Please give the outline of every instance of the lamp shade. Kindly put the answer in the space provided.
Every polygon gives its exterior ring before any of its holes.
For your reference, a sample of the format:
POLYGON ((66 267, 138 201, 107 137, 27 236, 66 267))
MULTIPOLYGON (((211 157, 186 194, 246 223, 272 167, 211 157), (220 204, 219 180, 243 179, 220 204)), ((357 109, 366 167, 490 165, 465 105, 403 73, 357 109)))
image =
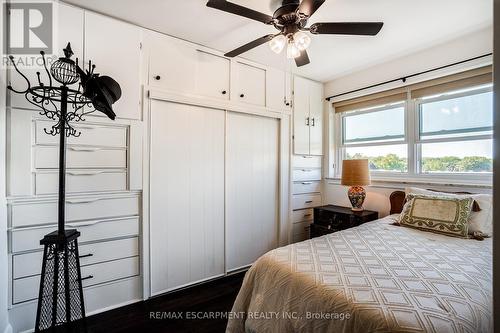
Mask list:
POLYGON ((343 160, 341 184, 348 186, 357 186, 370 185, 371 183, 369 168, 368 163, 368 159, 354 159, 350 160, 343 160))

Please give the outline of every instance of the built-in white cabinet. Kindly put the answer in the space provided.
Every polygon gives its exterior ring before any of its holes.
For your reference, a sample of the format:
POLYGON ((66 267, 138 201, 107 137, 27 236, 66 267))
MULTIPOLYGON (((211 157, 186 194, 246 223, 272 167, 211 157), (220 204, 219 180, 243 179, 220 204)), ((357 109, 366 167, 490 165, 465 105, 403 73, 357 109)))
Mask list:
POLYGON ((139 27, 101 15, 86 11, 85 14, 85 54, 86 66, 89 59, 96 65, 95 72, 109 76, 116 80, 120 85, 122 92, 121 98, 113 105, 113 109, 118 117, 122 118, 137 119, 141 119, 141 104, 140 79, 141 57, 141 31, 139 27))
MULTIPOLYGON (((55 16, 53 21, 54 29, 54 41, 52 54, 46 54, 47 66, 50 67, 49 57, 56 59, 63 56, 63 50, 69 41, 74 54, 73 59, 79 58, 80 64, 83 60, 84 16, 84 11, 74 7, 59 2, 53 3, 55 16)), ((41 81, 46 84, 49 83, 47 75, 40 61, 41 55, 33 55, 39 58, 32 64, 21 65, 20 68, 22 72, 30 81, 32 85, 37 85, 37 71, 41 72, 41 81)), ((28 102, 23 94, 18 94, 9 92, 10 101, 10 105, 15 107, 39 110, 37 107, 28 102)), ((27 87, 25 79, 11 68, 9 79, 13 88, 17 90, 22 90, 27 87)), ((20 33, 24 32, 21 28, 16 30, 20 33)))
POLYGON ((235 75, 236 87, 233 93, 233 99, 238 101, 238 102, 251 104, 261 106, 265 106, 266 102, 266 70, 262 68, 238 61, 236 61, 234 65, 235 69, 235 75))
POLYGON ((306 79, 301 77, 295 76, 294 81, 293 124, 294 122, 294 153, 304 155, 322 155, 323 115, 323 88, 321 83, 306 79))
POLYGON ((281 110, 290 111, 292 103, 291 98, 291 77, 290 73, 286 72, 277 69, 271 68, 266 69, 266 106, 271 109, 279 111, 281 110))
POLYGON ((149 57, 149 70, 147 76, 147 80, 150 87, 172 93, 185 94, 192 96, 197 96, 223 100, 229 100, 230 96, 230 67, 231 63, 230 59, 201 48, 193 44, 160 34, 156 33, 146 33, 145 43, 149 57))
POLYGON ((224 274, 224 159, 225 111, 153 100, 151 106, 150 197, 150 242, 151 264, 151 291, 153 295, 224 274))
POLYGON ((195 90, 196 94, 213 98, 217 98, 225 100, 229 100, 230 96, 230 60, 222 56, 216 55, 202 50, 196 49, 195 52, 196 57, 195 58, 196 71, 195 76, 195 90))
POLYGON ((230 271, 250 265, 259 257, 268 251, 276 247, 278 243, 278 183, 279 121, 276 119, 230 112, 227 119, 227 157, 226 168, 227 172, 226 181, 226 269, 230 271))
POLYGON ((172 94, 180 96, 192 102, 196 99, 213 102, 218 101, 226 104, 218 104, 225 109, 227 105, 237 105, 240 109, 245 107, 252 108, 261 112, 267 110, 275 112, 290 112, 292 104, 291 91, 291 77, 290 73, 239 59, 227 58, 213 50, 157 33, 147 32, 144 39, 145 49, 145 58, 148 64, 146 79, 150 88, 161 93, 172 94))

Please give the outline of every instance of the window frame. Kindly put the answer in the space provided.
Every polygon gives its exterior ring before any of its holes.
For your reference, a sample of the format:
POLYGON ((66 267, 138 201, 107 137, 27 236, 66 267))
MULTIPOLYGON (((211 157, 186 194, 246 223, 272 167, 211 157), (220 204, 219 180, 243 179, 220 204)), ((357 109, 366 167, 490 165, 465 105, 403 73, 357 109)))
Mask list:
MULTIPOLYGON (((368 147, 388 146, 397 145, 408 145, 408 130, 406 125, 408 117, 406 104, 406 101, 405 101, 378 106, 371 108, 341 113, 339 118, 341 131, 340 132, 340 156, 341 160, 346 159, 346 152, 347 148, 368 147), (348 117, 394 109, 403 107, 403 129, 404 131, 403 136, 400 140, 364 142, 358 143, 349 143, 345 144, 344 141, 345 136, 344 119, 348 117)), ((409 155, 408 158, 407 172, 385 171, 380 171, 372 170, 370 171, 372 175, 384 176, 399 175, 407 175, 409 170, 409 155)))
POLYGON ((463 136, 459 136, 444 138, 421 139, 420 135, 422 127, 422 120, 421 105, 426 103, 447 100, 461 97, 470 96, 493 91, 493 87, 490 85, 485 87, 476 87, 462 91, 450 92, 431 97, 415 99, 415 107, 414 112, 417 119, 415 123, 416 127, 415 143, 416 155, 415 168, 417 175, 423 175, 427 177, 439 178, 441 176, 447 177, 454 176, 458 178, 462 178, 464 177, 477 180, 483 180, 486 178, 492 179, 492 173, 473 173, 459 172, 453 173, 449 172, 435 173, 424 173, 422 170, 422 145, 432 143, 442 143, 485 140, 493 139, 493 134, 483 134, 463 136))
POLYGON ((420 139, 421 117, 420 106, 425 103, 494 91, 491 84, 468 89, 445 93, 429 97, 412 99, 409 93, 406 100, 402 102, 377 106, 373 108, 333 114, 332 125, 334 132, 333 141, 330 145, 334 160, 330 173, 335 178, 340 178, 342 161, 346 156, 346 148, 351 147, 385 146, 385 145, 406 144, 408 161, 407 172, 381 171, 371 171, 372 179, 376 181, 393 181, 439 183, 452 183, 486 185, 491 185, 492 179, 492 173, 453 173, 449 172, 437 173, 425 173, 421 171, 422 151, 422 144, 429 143, 442 143, 460 141, 470 141, 492 139, 493 135, 489 134, 474 135, 445 138, 420 139), (403 106, 404 110, 405 132, 404 140, 381 142, 366 142, 358 144, 344 144, 344 117, 360 114, 381 111, 393 107, 393 108, 403 106))

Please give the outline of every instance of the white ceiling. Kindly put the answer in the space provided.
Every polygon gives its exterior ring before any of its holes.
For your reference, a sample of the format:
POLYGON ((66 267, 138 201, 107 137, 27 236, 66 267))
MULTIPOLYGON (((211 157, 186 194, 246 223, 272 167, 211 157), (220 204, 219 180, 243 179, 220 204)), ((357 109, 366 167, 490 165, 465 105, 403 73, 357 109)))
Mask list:
MULTIPOLYGON (((377 37, 317 35, 312 36, 312 43, 309 50, 310 64, 299 68, 286 60, 284 54, 276 55, 265 44, 241 56, 257 62, 280 68, 290 68, 301 75, 321 81, 325 81, 367 68, 457 38, 462 35, 493 25, 492 0, 327 0, 314 15, 309 22, 350 21, 382 21, 386 23, 377 37)), ((131 22, 135 24, 226 52, 261 36, 275 32, 274 28, 255 21, 206 7, 206 0, 63 0, 70 3, 131 22)), ((271 15, 278 0, 232 0, 234 2, 271 15)))

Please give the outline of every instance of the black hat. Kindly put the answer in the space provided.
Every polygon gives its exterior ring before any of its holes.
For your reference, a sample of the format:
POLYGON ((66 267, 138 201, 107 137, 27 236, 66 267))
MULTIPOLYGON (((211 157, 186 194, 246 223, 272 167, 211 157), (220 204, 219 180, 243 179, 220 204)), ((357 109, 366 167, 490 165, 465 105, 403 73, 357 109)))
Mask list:
POLYGON ((110 119, 114 120, 116 116, 112 109, 112 105, 121 97, 121 89, 119 84, 115 80, 108 76, 99 76, 98 74, 94 74, 85 82, 84 89, 84 95, 90 99, 95 109, 102 112, 107 115, 110 119))
POLYGON ((112 109, 112 105, 121 97, 121 89, 119 85, 115 80, 108 76, 99 76, 90 80, 94 81, 96 93, 92 103, 96 110, 100 111, 107 115, 110 119, 114 120, 116 116, 112 109))

